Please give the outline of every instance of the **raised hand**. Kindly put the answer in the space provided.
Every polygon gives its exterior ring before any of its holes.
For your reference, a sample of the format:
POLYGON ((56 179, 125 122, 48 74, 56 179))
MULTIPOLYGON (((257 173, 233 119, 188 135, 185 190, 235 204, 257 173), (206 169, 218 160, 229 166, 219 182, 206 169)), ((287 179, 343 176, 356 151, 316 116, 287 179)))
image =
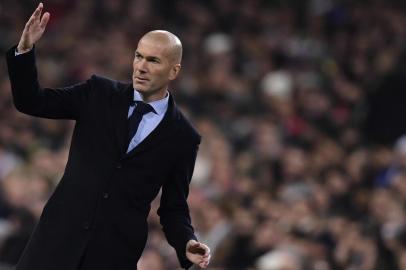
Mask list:
POLYGON ((197 265, 202 268, 206 268, 209 264, 211 255, 210 254, 210 250, 206 245, 201 243, 194 240, 190 240, 187 242, 186 251, 186 255, 189 260, 193 263, 197 265))
POLYGON ((32 49, 34 44, 40 39, 44 32, 50 17, 50 14, 46 11, 41 18, 43 8, 43 4, 40 3, 26 24, 19 42, 17 49, 19 53, 23 53, 28 51, 32 49))

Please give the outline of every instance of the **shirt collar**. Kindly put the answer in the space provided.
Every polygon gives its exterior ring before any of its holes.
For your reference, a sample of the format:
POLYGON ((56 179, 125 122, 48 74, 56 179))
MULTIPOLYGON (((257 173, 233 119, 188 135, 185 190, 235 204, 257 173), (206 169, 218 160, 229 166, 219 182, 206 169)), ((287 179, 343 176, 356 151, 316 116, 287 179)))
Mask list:
MULTIPOLYGON (((166 92, 166 96, 163 98, 162 99, 147 103, 152 106, 157 114, 160 115, 165 113, 168 107, 169 98, 169 94, 170 93, 166 92)), ((134 101, 143 101, 141 94, 136 90, 134 90, 134 101)))

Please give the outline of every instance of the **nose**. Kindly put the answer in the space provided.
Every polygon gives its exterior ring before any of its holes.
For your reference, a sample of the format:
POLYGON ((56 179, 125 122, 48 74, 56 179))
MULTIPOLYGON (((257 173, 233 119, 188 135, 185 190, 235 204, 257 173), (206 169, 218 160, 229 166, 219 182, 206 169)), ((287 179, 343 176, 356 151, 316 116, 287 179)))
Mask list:
POLYGON ((144 73, 147 72, 147 67, 145 59, 140 59, 142 60, 135 61, 134 64, 134 68, 140 72, 144 73))

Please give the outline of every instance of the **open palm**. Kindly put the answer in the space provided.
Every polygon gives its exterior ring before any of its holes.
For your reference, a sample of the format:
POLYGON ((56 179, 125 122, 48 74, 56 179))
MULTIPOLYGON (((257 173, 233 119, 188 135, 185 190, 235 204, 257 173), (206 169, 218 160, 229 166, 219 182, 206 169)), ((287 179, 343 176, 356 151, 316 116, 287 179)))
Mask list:
POLYGON ((40 39, 44 32, 50 17, 50 14, 46 11, 41 18, 43 8, 43 4, 40 3, 26 24, 17 48, 18 52, 23 53, 32 49, 33 45, 40 39))

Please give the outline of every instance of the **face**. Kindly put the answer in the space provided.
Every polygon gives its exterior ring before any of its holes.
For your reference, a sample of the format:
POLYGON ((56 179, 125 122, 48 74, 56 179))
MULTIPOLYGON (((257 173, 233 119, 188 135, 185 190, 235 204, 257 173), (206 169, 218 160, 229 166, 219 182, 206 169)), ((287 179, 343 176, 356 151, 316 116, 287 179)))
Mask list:
POLYGON ((180 69, 180 65, 172 62, 170 46, 164 43, 142 38, 138 45, 133 63, 133 88, 140 92, 144 99, 144 100, 148 102, 164 98, 166 93, 169 82, 175 79, 180 69))

